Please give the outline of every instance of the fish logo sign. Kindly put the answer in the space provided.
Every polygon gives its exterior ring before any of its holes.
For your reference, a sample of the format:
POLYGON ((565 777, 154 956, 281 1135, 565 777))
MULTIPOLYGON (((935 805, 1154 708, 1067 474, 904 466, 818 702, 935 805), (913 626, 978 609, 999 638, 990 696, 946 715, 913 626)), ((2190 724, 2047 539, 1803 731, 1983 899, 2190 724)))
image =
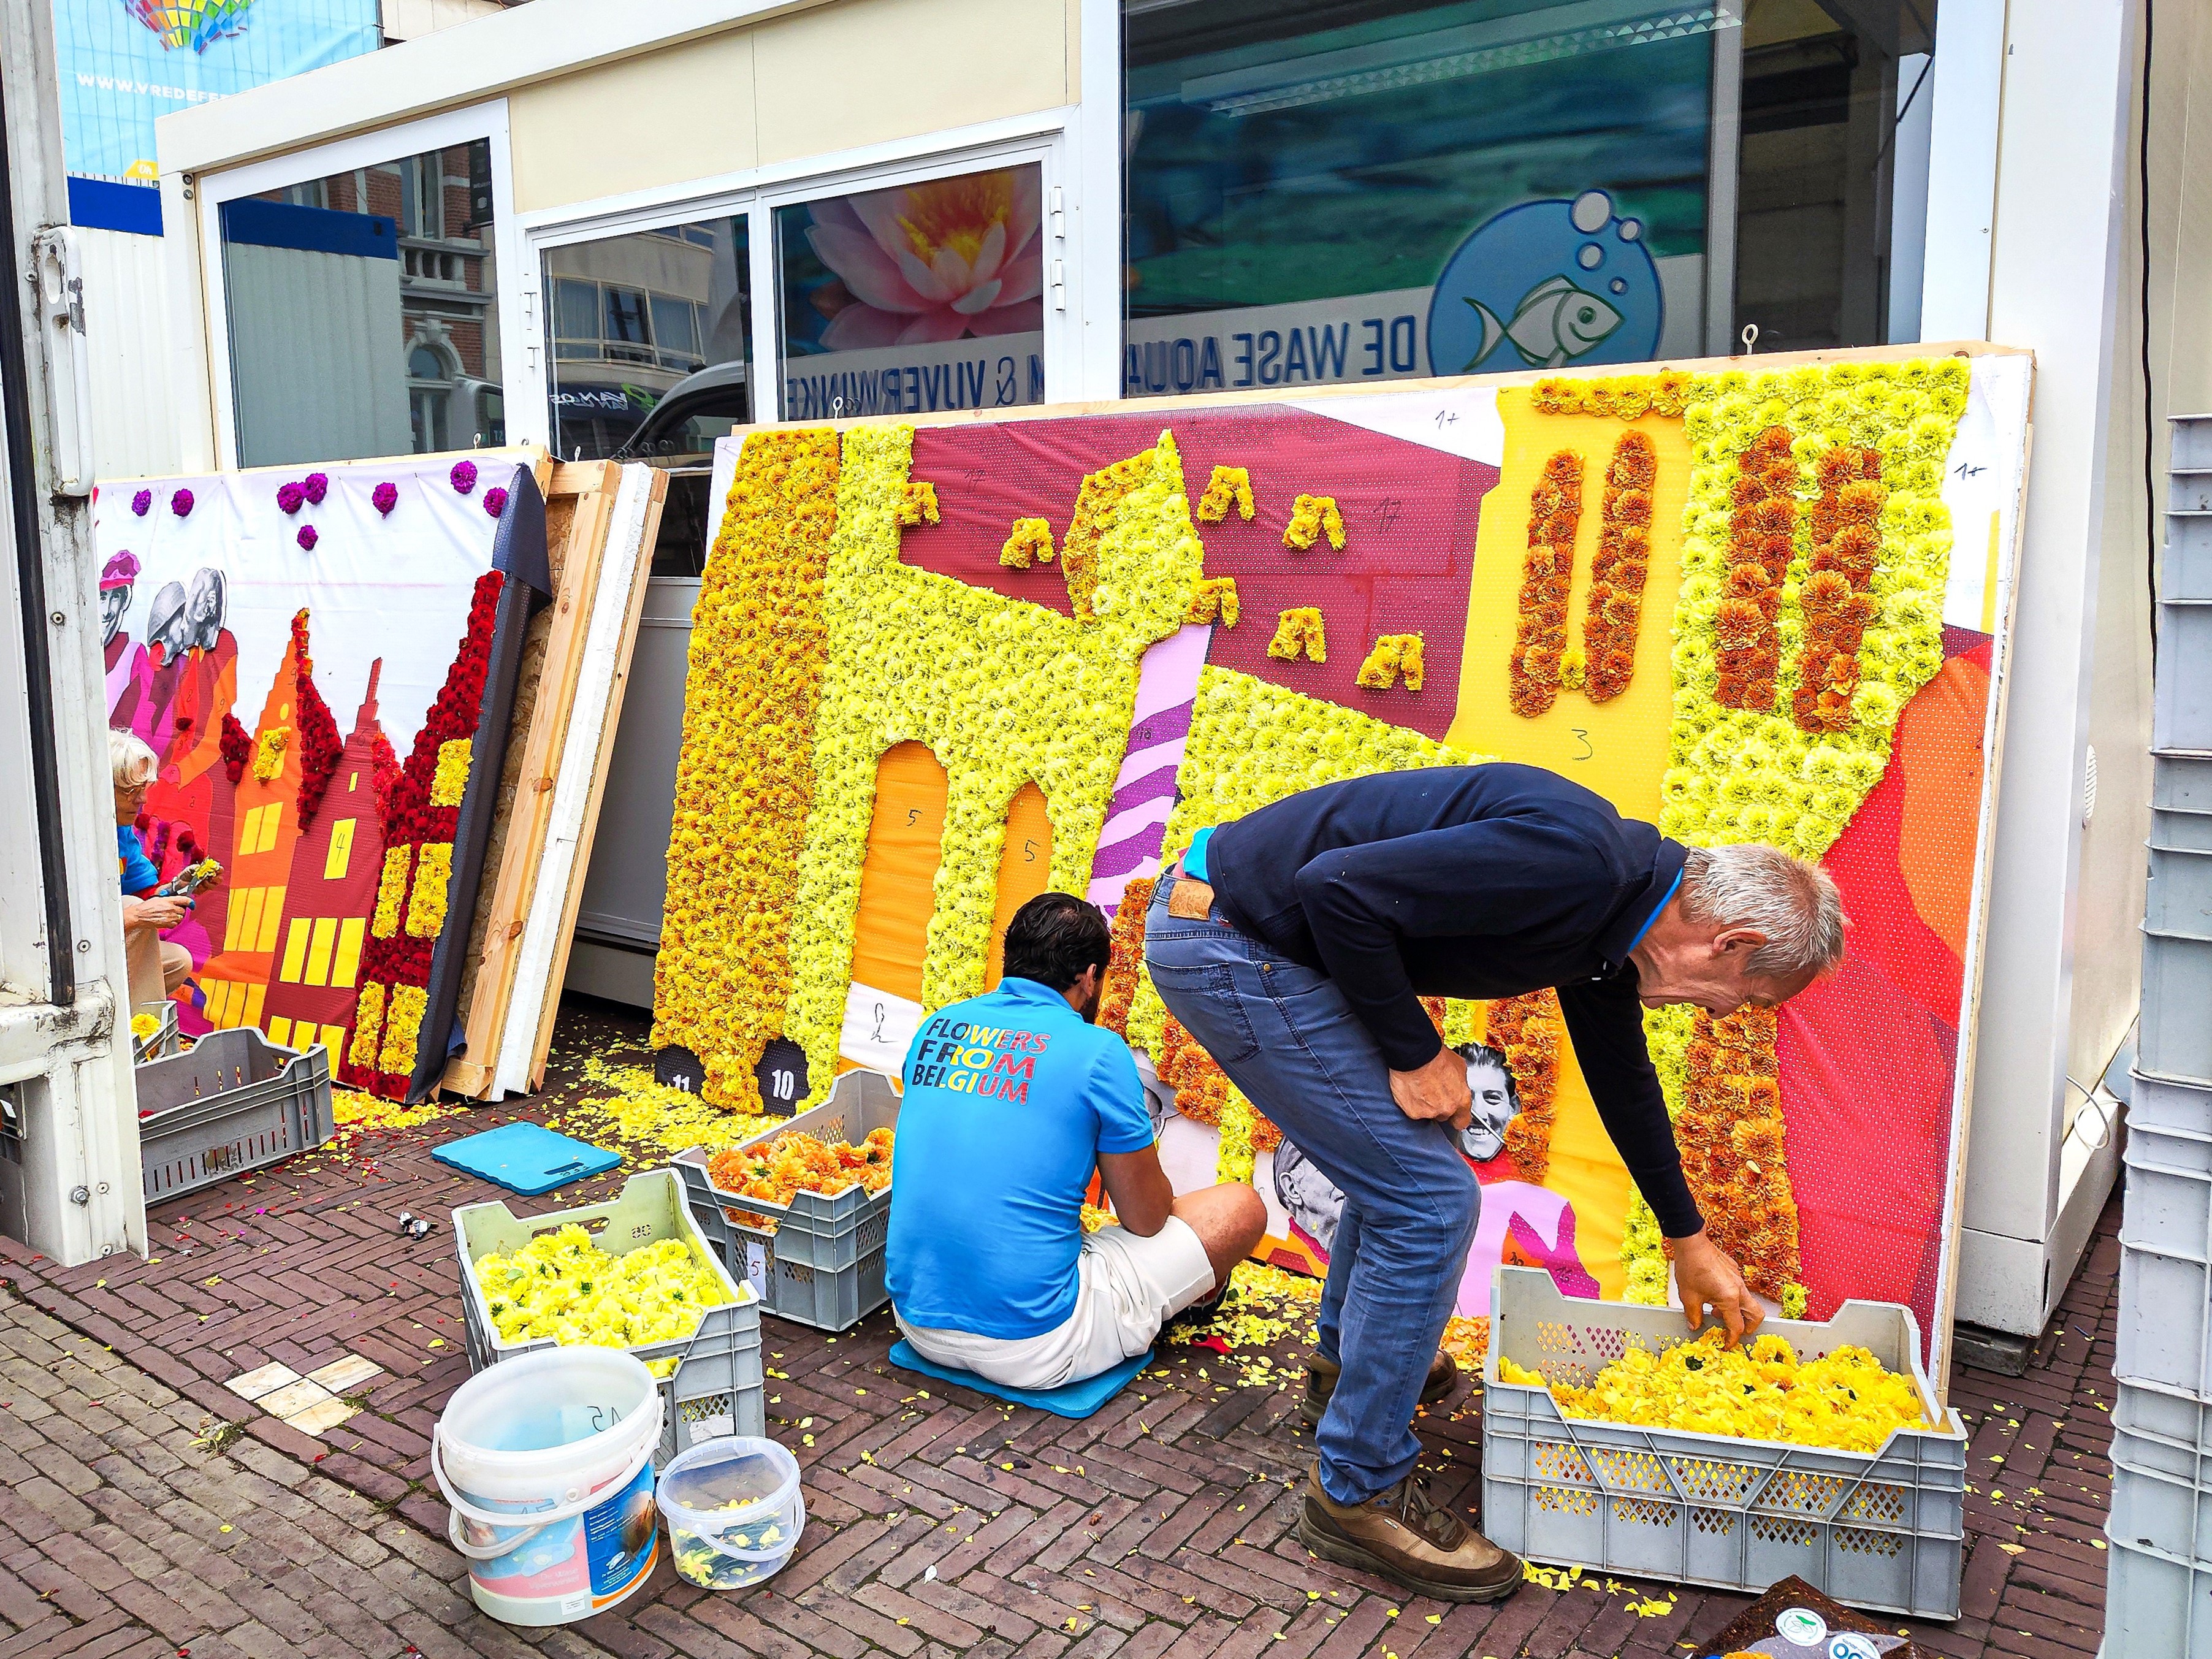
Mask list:
POLYGON ((1468 234, 1444 263, 1431 289, 1425 347, 1431 373, 1446 375, 1529 368, 1546 369, 1645 361, 1658 354, 1667 317, 1662 284, 1643 219, 1619 212, 1608 191, 1593 188, 1574 196, 1525 202, 1497 213, 1468 234))
POLYGON ((1504 339, 1532 366, 1557 368, 1571 362, 1598 347, 1622 325, 1622 314, 1599 295, 1583 290, 1565 276, 1553 275, 1535 284, 1522 296, 1510 321, 1501 321, 1494 313, 1473 297, 1462 297, 1477 315, 1481 328, 1480 343, 1459 372, 1469 373, 1504 339))

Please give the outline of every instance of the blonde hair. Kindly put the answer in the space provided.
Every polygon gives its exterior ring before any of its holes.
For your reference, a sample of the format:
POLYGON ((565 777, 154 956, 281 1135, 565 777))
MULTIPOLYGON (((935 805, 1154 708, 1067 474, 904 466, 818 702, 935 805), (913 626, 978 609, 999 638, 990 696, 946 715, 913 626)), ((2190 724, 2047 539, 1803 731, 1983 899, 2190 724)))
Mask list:
POLYGON ((159 758, 145 742, 126 729, 111 728, 107 736, 112 781, 117 787, 134 787, 142 781, 150 782, 159 769, 159 758))
POLYGON ((1746 963, 1747 972, 1758 977, 1786 980, 1830 972, 1844 956, 1846 920, 1835 882, 1824 869, 1774 848, 1759 843, 1689 849, 1682 879, 1681 899, 1685 916, 1696 922, 1755 928, 1767 939, 1746 963))

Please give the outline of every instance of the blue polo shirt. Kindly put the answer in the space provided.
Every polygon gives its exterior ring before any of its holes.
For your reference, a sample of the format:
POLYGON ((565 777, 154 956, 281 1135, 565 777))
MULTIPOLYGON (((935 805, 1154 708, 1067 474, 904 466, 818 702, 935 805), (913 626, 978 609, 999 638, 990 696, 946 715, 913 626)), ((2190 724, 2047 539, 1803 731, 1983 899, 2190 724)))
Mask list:
POLYGON ((1065 1322, 1075 1308, 1081 1206, 1099 1155, 1133 1152, 1153 1144, 1152 1128, 1132 1053, 1119 1036, 1087 1023, 1059 993, 1037 981, 1008 977, 989 994, 945 1007, 922 1023, 903 1065, 904 1091, 896 1127, 886 1262, 887 1285, 897 1313, 911 1325, 1012 1340, 1047 1334, 1065 1322))

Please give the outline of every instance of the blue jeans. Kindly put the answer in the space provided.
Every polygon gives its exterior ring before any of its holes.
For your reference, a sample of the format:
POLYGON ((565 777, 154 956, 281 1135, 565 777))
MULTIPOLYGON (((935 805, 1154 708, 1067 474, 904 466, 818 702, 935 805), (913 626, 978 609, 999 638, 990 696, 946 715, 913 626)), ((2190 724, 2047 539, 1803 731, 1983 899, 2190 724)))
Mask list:
POLYGON ((1453 1305, 1479 1216, 1480 1187, 1448 1124, 1407 1118, 1389 1092, 1388 1066, 1372 1037, 1334 982, 1237 930, 1216 909, 1202 922, 1169 915, 1170 881, 1161 879, 1146 921, 1146 965, 1164 1004, 1235 1083, 1345 1195, 1321 1304, 1317 1338, 1321 1356, 1342 1366, 1339 1382, 1317 1431, 1321 1484, 1333 1500, 1363 1503, 1411 1473, 1421 1447, 1410 1423, 1453 1305))

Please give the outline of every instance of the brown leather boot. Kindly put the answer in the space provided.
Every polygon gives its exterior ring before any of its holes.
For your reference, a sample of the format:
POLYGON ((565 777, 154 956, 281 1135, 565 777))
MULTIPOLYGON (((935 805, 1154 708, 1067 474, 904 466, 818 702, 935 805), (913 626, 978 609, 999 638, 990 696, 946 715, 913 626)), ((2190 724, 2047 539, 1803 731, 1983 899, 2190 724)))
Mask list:
POLYGON ((1414 1474, 1359 1505, 1339 1505, 1321 1488, 1316 1469, 1310 1475, 1297 1529, 1301 1539, 1316 1554, 1339 1564, 1376 1573, 1420 1593, 1457 1602, 1493 1602, 1509 1597, 1523 1582, 1522 1562, 1426 1498, 1423 1477, 1414 1474))
MULTIPOLYGON (((1340 1376, 1341 1368, 1316 1355, 1308 1358, 1306 1386, 1300 1413, 1310 1425, 1318 1425, 1340 1376)), ((1459 1380, 1456 1364, 1449 1354, 1439 1350, 1431 1364, 1419 1399, 1422 1405, 1434 1404, 1450 1395, 1459 1380)))

